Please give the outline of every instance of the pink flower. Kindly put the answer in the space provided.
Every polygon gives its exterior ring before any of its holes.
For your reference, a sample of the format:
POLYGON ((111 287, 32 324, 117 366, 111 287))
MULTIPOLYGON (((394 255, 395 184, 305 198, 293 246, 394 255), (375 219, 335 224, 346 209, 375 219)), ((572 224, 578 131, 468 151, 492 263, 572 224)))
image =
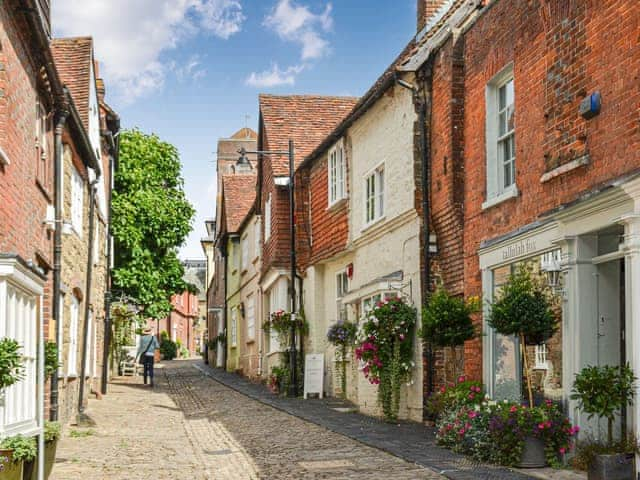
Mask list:
POLYGON ((510 408, 510 412, 513 413, 517 412, 518 408, 518 407, 514 405, 510 408))
POLYGON ((559 450, 560 454, 564 454, 566 451, 567 450, 563 447, 562 446, 559 450))
POLYGON ((574 433, 578 433, 580 431, 580 427, 577 425, 576 425, 573 427, 574 433))
POLYGON ((466 379, 464 375, 460 375, 462 376, 459 376, 457 380, 459 384, 460 383, 461 383, 465 381, 466 379))
POLYGON ((542 430, 545 428, 545 424, 543 423, 539 423, 538 426, 539 429, 542 430))
POLYGON ((399 337, 400 341, 404 341, 405 337, 405 335, 404 334, 400 334, 399 337))
POLYGON ((443 385, 440 389, 440 393, 445 393, 446 391, 446 387, 444 386, 443 385))
POLYGON ((468 413, 469 418, 473 419, 474 418, 478 415, 476 411, 473 410, 468 413))
POLYGON ((469 399, 472 400, 475 398, 475 394, 474 393, 470 393, 468 396, 469 399))
POLYGON ((461 428, 458 432, 459 435, 464 435, 465 432, 465 428, 461 428))

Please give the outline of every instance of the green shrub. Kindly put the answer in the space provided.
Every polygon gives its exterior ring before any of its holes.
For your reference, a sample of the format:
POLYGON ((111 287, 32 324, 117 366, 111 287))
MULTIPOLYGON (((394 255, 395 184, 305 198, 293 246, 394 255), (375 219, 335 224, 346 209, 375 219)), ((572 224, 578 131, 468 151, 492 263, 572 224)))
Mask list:
POLYGON ((61 433, 61 426, 59 422, 49 421, 45 421, 44 428, 44 436, 45 442, 50 442, 56 440, 60 437, 61 433))
POLYGON ((571 398, 578 401, 578 408, 587 413, 589 420, 595 416, 599 418, 606 418, 608 422, 608 445, 613 445, 613 424, 617 412, 626 406, 632 404, 636 378, 628 364, 624 366, 588 366, 576 375, 572 391, 571 398))
POLYGON ((14 462, 21 461, 30 461, 34 460, 37 454, 37 446, 35 437, 26 437, 22 435, 16 435, 16 436, 5 438, 0 444, 0 448, 14 451, 12 457, 14 462))
POLYGON ((58 354, 58 348, 56 343, 52 341, 45 342, 45 377, 49 377, 56 373, 59 367, 58 354))
POLYGON ((465 301, 462 297, 450 295, 446 290, 440 288, 432 294, 427 305, 422 311, 422 326, 420 333, 424 341, 438 347, 453 347, 462 345, 476 336, 476 330, 471 315, 480 311, 480 301, 478 297, 472 297, 465 301))
POLYGON ((457 411, 464 406, 473 406, 480 403, 484 397, 482 383, 478 381, 468 380, 463 376, 460 376, 455 385, 441 387, 438 391, 429 397, 426 407, 428 412, 435 417, 438 418, 447 412, 457 411))
POLYGON ((10 386, 20 381, 24 375, 24 368, 22 356, 20 353, 21 346, 14 339, 4 338, 0 342, 0 390, 10 386))
POLYGON ((164 359, 168 360, 172 360, 176 358, 177 354, 177 344, 169 339, 163 339, 160 344, 160 352, 164 359))

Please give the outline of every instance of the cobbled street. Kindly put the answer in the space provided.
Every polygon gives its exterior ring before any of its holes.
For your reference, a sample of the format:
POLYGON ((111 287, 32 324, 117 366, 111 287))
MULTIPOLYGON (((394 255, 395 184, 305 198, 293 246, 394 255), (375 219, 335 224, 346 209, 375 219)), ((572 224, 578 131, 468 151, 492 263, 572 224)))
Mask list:
POLYGON ((96 426, 67 429, 60 445, 52 479, 57 480, 106 479, 112 480, 181 479, 284 479, 440 479, 440 475, 258 402, 216 382, 194 367, 194 361, 174 361, 161 366, 157 371, 156 385, 153 390, 143 385, 140 377, 117 378, 110 386, 108 398, 91 401, 87 412, 96 426))

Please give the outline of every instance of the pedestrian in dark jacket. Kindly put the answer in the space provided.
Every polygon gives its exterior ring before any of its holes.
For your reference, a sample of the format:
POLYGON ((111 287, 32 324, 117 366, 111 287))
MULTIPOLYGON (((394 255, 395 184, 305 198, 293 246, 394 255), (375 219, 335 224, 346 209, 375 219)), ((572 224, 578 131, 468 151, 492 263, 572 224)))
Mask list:
POLYGON ((144 384, 147 385, 147 379, 149 378, 152 388, 154 384, 154 364, 155 350, 159 349, 159 344, 157 338, 152 334, 152 330, 148 327, 143 330, 143 335, 141 339, 137 354, 138 362, 143 365, 144 371, 144 384))

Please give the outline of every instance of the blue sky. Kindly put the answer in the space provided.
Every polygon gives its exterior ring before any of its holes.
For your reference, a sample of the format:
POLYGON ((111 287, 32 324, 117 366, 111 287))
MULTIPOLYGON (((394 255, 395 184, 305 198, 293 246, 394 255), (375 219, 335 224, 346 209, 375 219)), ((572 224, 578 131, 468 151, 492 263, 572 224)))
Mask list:
POLYGON ((181 250, 181 258, 202 258, 203 254, 199 242, 204 233, 204 219, 215 215, 215 154, 217 139, 228 136, 246 124, 255 129, 257 125, 257 94, 263 92, 278 94, 303 93, 339 95, 362 95, 397 55, 415 32, 415 0, 337 0, 332 2, 307 0, 53 0, 54 31, 56 36, 90 35, 94 37, 95 50, 106 85, 108 102, 120 113, 124 126, 155 133, 178 147, 181 155, 186 192, 197 211, 193 232, 181 250))

